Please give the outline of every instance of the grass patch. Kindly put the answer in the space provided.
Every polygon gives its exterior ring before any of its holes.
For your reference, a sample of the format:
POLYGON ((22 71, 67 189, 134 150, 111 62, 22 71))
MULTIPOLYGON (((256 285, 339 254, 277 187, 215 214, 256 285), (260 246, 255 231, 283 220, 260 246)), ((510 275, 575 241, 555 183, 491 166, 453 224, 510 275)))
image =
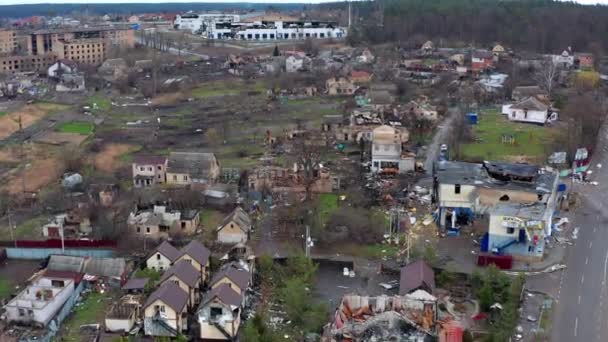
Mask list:
POLYGON ((88 135, 92 133, 94 128, 94 124, 89 122, 68 122, 70 123, 65 123, 61 125, 58 129, 60 132, 67 133, 74 133, 84 135, 88 135))
POLYGON ((216 155, 222 167, 231 168, 237 168, 246 169, 258 165, 260 161, 258 159, 263 153, 263 147, 258 144, 246 143, 245 142, 239 143, 234 142, 226 145, 221 145, 214 147, 214 151, 216 151, 216 155))
POLYGON ((13 290, 13 289, 12 285, 10 281, 5 279, 0 279, 0 299, 9 297, 13 290))
POLYGON ((232 81, 215 81, 204 84, 192 90, 192 95, 194 98, 203 99, 222 96, 235 96, 245 92, 258 92, 263 94, 266 89, 265 81, 259 80, 254 82, 232 81))
POLYGON ((203 231, 203 238, 207 241, 216 239, 216 231, 217 227, 221 224, 223 220, 225 215, 221 212, 217 210, 206 208, 199 213, 199 217, 203 231))
MULTIPOLYGON (((41 229, 44 224, 48 223, 48 218, 45 216, 39 216, 27 220, 18 225, 13 232, 14 239, 39 239, 42 235, 42 231, 41 229)), ((8 226, 4 226, 0 228, 0 239, 7 240, 11 240, 11 233, 8 226)))
POLYGON ((8 114, 8 112, 4 111, 0 111, 0 117, 4 116, 8 114))
POLYGON ((136 270, 135 277, 140 278, 147 278, 151 281, 155 281, 154 282, 159 280, 161 276, 161 273, 152 269, 147 268, 136 270))
POLYGON ((542 160, 546 152, 546 146, 550 144, 554 136, 555 129, 532 124, 512 122, 510 121, 496 109, 489 109, 481 112, 478 125, 474 126, 473 131, 476 142, 460 145, 460 157, 465 160, 478 161, 486 160, 511 161, 513 157, 525 157, 535 160, 542 160), (515 140, 514 144, 502 144, 502 134, 514 136, 515 140))
POLYGON ((69 319, 64 323, 65 329, 65 334, 63 337, 62 341, 72 341, 77 342, 82 340, 80 334, 80 326, 86 324, 102 323, 103 318, 107 307, 111 302, 108 298, 108 294, 94 293, 89 293, 84 301, 73 310, 69 319))
POLYGON ((112 106, 111 101, 110 99, 102 95, 98 94, 88 98, 87 102, 86 100, 86 105, 90 106, 92 110, 96 105, 96 107, 98 111, 106 111, 110 110, 112 106))
POLYGON ((327 193, 329 194, 320 194, 317 200, 318 201, 319 215, 320 224, 324 225, 328 222, 331 216, 339 207, 338 203, 339 197, 337 194, 327 193))

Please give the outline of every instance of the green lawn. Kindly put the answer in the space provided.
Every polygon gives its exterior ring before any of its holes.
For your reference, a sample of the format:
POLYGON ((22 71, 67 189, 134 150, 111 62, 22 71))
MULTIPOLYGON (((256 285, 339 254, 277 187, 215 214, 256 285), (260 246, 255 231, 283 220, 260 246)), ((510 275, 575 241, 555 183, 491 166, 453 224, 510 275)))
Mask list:
POLYGON ((266 85, 264 81, 247 82, 230 80, 228 81, 215 81, 206 83, 192 90, 192 95, 194 98, 203 99, 222 96, 235 96, 245 92, 257 92, 262 93, 266 91, 266 85))
MULTIPOLYGON (((44 216, 39 216, 25 221, 18 225, 17 226, 13 233, 14 238, 19 239, 39 239, 42 235, 42 226, 48 222, 48 217, 44 216)), ((0 239, 6 240, 10 240, 11 234, 8 226, 0 227, 0 239)))
POLYGON ((4 111, 0 111, 0 117, 4 116, 8 114, 8 112, 4 111))
POLYGON ((0 299, 6 298, 12 293, 13 289, 12 285, 10 281, 4 279, 0 279, 0 299))
POLYGON ((372 245, 357 245, 347 246, 344 250, 345 254, 359 257, 375 259, 379 259, 386 256, 390 258, 394 258, 399 250, 398 247, 392 245, 378 244, 372 245))
POLYGON ((472 143, 462 144, 460 147, 460 158, 464 160, 477 161, 489 160, 508 161, 512 158, 523 157, 534 160, 542 160, 546 152, 545 148, 551 141, 555 134, 555 128, 545 127, 539 125, 513 122, 510 121, 496 109, 481 111, 478 124, 473 129, 473 134, 476 141, 472 143), (502 134, 514 135, 515 141, 513 144, 502 144, 502 134))
POLYGON ((58 129, 60 132, 69 133, 75 133, 84 135, 88 135, 92 133, 94 128, 94 124, 89 122, 68 122, 70 123, 65 123, 61 125, 58 129))
POLYGON ((105 96, 100 94, 99 94, 89 97, 86 103, 89 106, 93 109, 96 105, 97 106, 97 110, 102 111, 106 111, 110 110, 112 106, 111 104, 111 100, 105 96))
POLYGON ((338 209, 339 205, 338 203, 339 199, 339 195, 331 193, 325 194, 320 194, 318 198, 319 218, 321 224, 323 225, 327 223, 333 213, 338 209))
POLYGON ((89 293, 82 303, 75 307, 68 319, 64 323, 65 332, 62 341, 72 342, 71 341, 77 342, 82 340, 79 334, 81 325, 98 323, 102 324, 105 314, 105 312, 111 303, 108 293, 107 292, 103 294, 99 293, 89 293))

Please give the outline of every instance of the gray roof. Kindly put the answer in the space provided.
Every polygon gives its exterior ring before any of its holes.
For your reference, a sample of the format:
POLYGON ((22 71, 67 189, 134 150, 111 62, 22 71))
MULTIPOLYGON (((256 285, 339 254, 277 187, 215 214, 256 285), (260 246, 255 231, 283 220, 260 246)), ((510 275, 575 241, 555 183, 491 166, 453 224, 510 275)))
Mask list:
POLYGON ((197 152, 172 152, 169 157, 168 160, 167 172, 174 173, 188 173, 192 177, 207 177, 213 166, 218 166, 217 159, 213 153, 197 152))
POLYGON ((239 225, 240 229, 247 233, 251 228, 252 224, 251 219, 247 213, 240 207, 237 207, 224 219, 220 229, 229 223, 233 221, 239 225))
POLYGON ((179 257, 185 255, 189 256, 203 266, 207 264, 211 253, 206 247, 196 240, 193 240, 181 249, 179 257))
POLYGON ((122 287, 123 290, 137 290, 144 289, 145 285, 148 283, 149 279, 147 278, 130 278, 122 287))
POLYGON ((240 306, 242 303, 242 296, 227 284, 222 284, 217 287, 210 290, 203 298, 200 306, 202 307, 216 298, 226 305, 236 306, 240 306))
POLYGON ((143 307, 144 309, 153 304, 156 300, 160 300, 177 312, 181 312, 186 305, 188 301, 188 294, 176 284, 173 282, 166 282, 153 292, 147 299, 143 307))
POLYGON ((184 260, 180 260, 165 271, 159 281, 162 283, 167 279, 175 275, 179 279, 188 285, 189 287, 194 288, 197 286, 197 283, 200 278, 200 274, 188 261, 184 260))
POLYGON ((62 255, 50 255, 49 261, 47 265, 47 269, 57 271, 67 271, 80 273, 84 272, 85 264, 85 258, 83 257, 62 255))
POLYGON ((400 285, 399 294, 404 295, 421 287, 426 288, 432 293, 435 289, 435 285, 434 272, 432 268, 422 260, 419 260, 401 268, 400 274, 400 285))
POLYGON ((85 273, 98 276, 107 277, 121 277, 125 272, 127 267, 126 262, 124 258, 91 258, 86 264, 84 270, 85 273))
POLYGON ((538 167, 524 164, 514 164, 491 162, 485 162, 486 167, 481 164, 453 161, 441 161, 436 163, 436 175, 439 183, 444 184, 450 184, 473 185, 478 187, 491 188, 498 188, 539 193, 551 193, 558 174, 554 172, 543 171, 542 173, 538 167), (537 173, 531 181, 526 182, 522 181, 507 181, 492 177, 488 172, 488 169, 494 171, 501 167, 504 170, 511 170, 511 173, 507 172, 506 176, 510 178, 525 177, 529 177, 533 167, 537 173))
POLYGON ((549 106, 534 97, 529 97, 517 103, 516 103, 511 106, 512 109, 530 110, 539 111, 547 111, 549 108, 549 106))
POLYGON ((161 254, 171 261, 175 261, 180 255, 180 251, 168 242, 167 241, 163 241, 159 246, 157 246, 152 255, 156 254, 157 252, 161 254))
POLYGON ((491 210, 491 214, 496 215, 518 217, 518 218, 534 220, 542 220, 547 208, 546 204, 542 203, 527 204, 507 203, 499 203, 491 210))
POLYGON ((515 98, 516 97, 521 98, 539 95, 546 95, 546 92, 543 90, 538 86, 519 86, 514 88, 512 92, 512 96, 515 98))
POLYGON ((226 277, 236 284, 242 290, 246 289, 249 285, 250 279, 250 275, 249 271, 243 268, 237 263, 232 262, 223 266, 214 276, 209 284, 212 286, 223 278, 226 277))

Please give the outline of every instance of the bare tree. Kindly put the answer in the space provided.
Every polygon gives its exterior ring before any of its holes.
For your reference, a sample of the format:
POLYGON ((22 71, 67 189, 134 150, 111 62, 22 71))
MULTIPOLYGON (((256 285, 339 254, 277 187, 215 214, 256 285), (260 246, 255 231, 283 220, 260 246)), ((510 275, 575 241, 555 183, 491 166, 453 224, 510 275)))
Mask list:
POLYGON ((306 201, 311 200, 312 187, 317 178, 319 165, 321 162, 321 155, 318 146, 312 145, 304 136, 296 138, 294 142, 294 150, 296 154, 296 158, 302 181, 306 191, 306 201))
POLYGON ((555 64, 550 60, 546 60, 542 65, 537 71, 536 76, 536 80, 545 91, 551 96, 554 85, 558 75, 559 71, 555 64))

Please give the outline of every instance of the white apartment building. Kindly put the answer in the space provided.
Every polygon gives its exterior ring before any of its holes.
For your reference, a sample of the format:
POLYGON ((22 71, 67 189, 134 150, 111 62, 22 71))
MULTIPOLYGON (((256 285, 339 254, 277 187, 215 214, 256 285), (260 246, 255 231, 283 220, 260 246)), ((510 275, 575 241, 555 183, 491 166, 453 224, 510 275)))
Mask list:
POLYGON ((334 23, 322 22, 290 21, 270 21, 266 22, 240 23, 237 22, 229 23, 217 23, 208 34, 208 37, 214 39, 231 39, 260 41, 275 40, 286 40, 305 39, 309 38, 314 39, 343 38, 347 36, 347 29, 339 26, 334 23))
POLYGON ((236 14, 212 13, 203 13, 199 14, 189 13, 177 15, 174 24, 174 28, 181 30, 187 30, 193 33, 206 33, 218 23, 226 23, 239 22, 240 16, 236 14))
POLYGON ((74 291, 74 281, 70 279, 61 279, 49 277, 41 277, 35 281, 21 292, 4 306, 8 322, 19 322, 29 324, 37 324, 46 326, 55 316, 74 291))
POLYGON ((372 160, 371 171, 375 173, 386 172, 403 173, 414 169, 411 165, 412 159, 403 155, 402 146, 403 138, 404 133, 388 125, 383 125, 374 129, 372 135, 372 160))

